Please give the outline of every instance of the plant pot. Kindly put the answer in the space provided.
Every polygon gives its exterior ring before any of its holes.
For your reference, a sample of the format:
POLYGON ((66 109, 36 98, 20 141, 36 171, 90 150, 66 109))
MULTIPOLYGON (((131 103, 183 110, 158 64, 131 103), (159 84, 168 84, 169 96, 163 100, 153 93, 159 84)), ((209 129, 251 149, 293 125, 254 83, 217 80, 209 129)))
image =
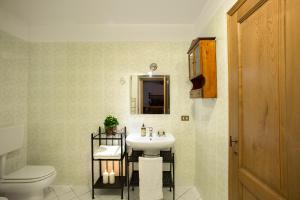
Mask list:
POLYGON ((117 131, 117 127, 116 126, 114 127, 107 127, 105 128, 107 136, 108 135, 114 135, 117 131))

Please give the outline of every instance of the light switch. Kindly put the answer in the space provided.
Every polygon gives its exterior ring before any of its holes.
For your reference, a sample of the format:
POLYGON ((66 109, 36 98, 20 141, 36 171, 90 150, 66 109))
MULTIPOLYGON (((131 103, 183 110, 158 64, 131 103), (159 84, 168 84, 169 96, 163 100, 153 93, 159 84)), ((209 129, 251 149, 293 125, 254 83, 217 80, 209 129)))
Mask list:
POLYGON ((183 115, 182 117, 181 115, 181 121, 189 121, 189 116, 187 116, 183 115))

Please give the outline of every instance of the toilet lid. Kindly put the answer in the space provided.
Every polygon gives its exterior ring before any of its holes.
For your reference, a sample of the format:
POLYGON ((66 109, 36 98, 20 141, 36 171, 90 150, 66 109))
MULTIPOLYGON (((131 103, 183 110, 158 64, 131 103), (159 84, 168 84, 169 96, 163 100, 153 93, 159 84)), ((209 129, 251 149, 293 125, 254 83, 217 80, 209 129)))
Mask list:
POLYGON ((4 176, 4 180, 25 180, 40 179, 48 176, 54 173, 55 173, 55 171, 54 167, 50 166, 26 166, 14 172, 4 176))

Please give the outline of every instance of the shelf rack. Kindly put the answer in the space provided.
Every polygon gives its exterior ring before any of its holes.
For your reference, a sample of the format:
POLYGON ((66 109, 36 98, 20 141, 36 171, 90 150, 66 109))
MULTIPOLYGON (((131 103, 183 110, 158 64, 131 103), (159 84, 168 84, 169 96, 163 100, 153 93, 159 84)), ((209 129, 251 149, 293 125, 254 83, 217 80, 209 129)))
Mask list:
POLYGON ((101 128, 99 126, 99 130, 98 134, 92 133, 91 136, 91 159, 92 165, 91 163, 92 169, 92 197, 94 200, 94 190, 97 189, 121 189, 121 199, 123 199, 124 184, 126 184, 127 169, 125 169, 125 174, 123 174, 123 167, 126 162, 127 158, 127 146, 125 143, 127 133, 126 132, 126 127, 120 132, 115 133, 117 134, 112 135, 108 135, 104 132, 105 133, 101 132, 101 128), (94 156, 95 146, 96 146, 100 147, 100 145, 116 145, 120 146, 121 150, 120 156, 116 158, 95 158, 94 156), (114 162, 118 161, 118 167, 119 171, 118 176, 115 176, 115 183, 113 184, 103 184, 102 167, 102 162, 106 162, 106 169, 108 166, 108 162, 113 162, 112 165, 113 170, 115 171, 115 167, 114 162), (100 174, 98 178, 95 183, 94 162, 99 162, 99 174, 100 174), (97 143, 97 145, 94 144, 95 140, 97 143), (124 164, 124 160, 125 158, 125 162, 124 164))
MULTIPOLYGON (((160 151, 160 152, 159 156, 163 158, 163 164, 168 164, 170 165, 168 171, 163 171, 163 187, 167 187, 171 192, 173 188, 173 200, 175 200, 175 156, 173 152, 172 154, 172 149, 168 150, 170 151, 160 151)), ((130 156, 128 156, 127 161, 127 174, 128 174, 127 178, 128 190, 128 200, 130 199, 130 185, 132 188, 134 191, 134 187, 138 187, 139 185, 139 171, 134 169, 134 163, 138 163, 138 158, 142 156, 144 156, 144 152, 140 151, 132 150, 132 152, 130 156), (132 162, 131 179, 129 176, 129 166, 132 162)))

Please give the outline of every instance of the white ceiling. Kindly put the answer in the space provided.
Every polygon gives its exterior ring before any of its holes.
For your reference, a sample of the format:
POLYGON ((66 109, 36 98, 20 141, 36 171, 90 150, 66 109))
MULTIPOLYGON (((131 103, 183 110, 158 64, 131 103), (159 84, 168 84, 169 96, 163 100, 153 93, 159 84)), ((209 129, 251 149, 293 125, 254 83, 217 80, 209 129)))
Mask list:
POLYGON ((28 25, 33 26, 60 24, 194 24, 201 12, 202 11, 204 4, 212 0, 0 0, 0 8, 25 21, 28 25))

